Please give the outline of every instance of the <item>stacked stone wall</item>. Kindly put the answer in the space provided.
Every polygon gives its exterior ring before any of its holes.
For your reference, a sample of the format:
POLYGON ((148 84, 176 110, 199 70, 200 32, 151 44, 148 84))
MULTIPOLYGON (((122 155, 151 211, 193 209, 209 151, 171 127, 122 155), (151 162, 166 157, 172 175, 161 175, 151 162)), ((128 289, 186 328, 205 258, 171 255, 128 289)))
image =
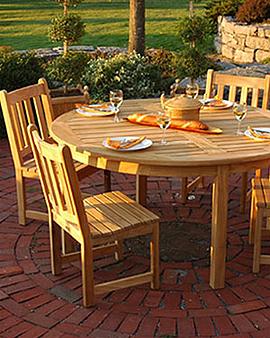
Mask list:
POLYGON ((262 24, 250 25, 237 23, 232 17, 222 17, 220 16, 218 20, 218 32, 216 42, 217 51, 225 57, 237 63, 246 63, 261 62, 265 59, 270 57, 270 24, 262 24))

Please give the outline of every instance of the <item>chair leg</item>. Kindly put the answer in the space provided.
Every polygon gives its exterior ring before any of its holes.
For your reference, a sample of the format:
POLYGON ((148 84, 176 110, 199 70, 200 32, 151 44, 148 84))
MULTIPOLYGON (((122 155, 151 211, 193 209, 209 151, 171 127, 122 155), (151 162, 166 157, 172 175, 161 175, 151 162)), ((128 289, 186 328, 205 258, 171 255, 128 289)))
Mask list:
POLYGON ((18 214, 19 224, 24 225, 26 224, 26 201, 25 182, 25 178, 20 174, 22 173, 16 173, 16 182, 17 198, 18 210, 18 214))
POLYGON ((78 251, 77 245, 77 241, 72 238, 69 234, 62 229, 61 229, 62 247, 62 253, 65 254, 66 254, 78 251))
POLYGON ((115 241, 115 243, 117 246, 117 248, 115 254, 115 258, 118 262, 119 261, 123 259, 123 240, 117 240, 119 241, 115 241))
POLYGON ((92 246, 89 238, 81 243, 81 254, 82 276, 82 286, 83 300, 83 304, 86 308, 95 304, 94 282, 93 261, 93 255, 92 246))
POLYGON ((61 229, 57 224, 53 222, 51 215, 49 213, 49 225, 50 245, 51 265, 52 272, 54 275, 58 275, 62 272, 61 251, 61 229))
POLYGON ((254 193, 252 193, 251 203, 250 218, 249 236, 249 244, 253 244, 254 242, 254 233, 256 218, 256 204, 255 200, 254 193))
POLYGON ((153 274, 151 285, 152 290, 153 289, 159 289, 160 285, 159 266, 159 223, 158 223, 153 226, 153 231, 151 240, 150 245, 151 265, 151 271, 153 274))
POLYGON ((200 186, 203 188, 205 188, 205 177, 203 176, 201 176, 200 186))
POLYGON ((111 190, 111 172, 108 170, 104 170, 104 192, 110 192, 111 190))
POLYGON ((254 273, 258 273, 260 269, 260 265, 261 247, 262 227, 263 215, 263 209, 261 208, 257 208, 256 206, 256 213, 255 211, 256 217, 256 223, 254 231, 254 243, 253 262, 253 271, 254 273))
POLYGON ((240 205, 240 209, 241 213, 244 213, 246 209, 247 195, 248 177, 248 173, 246 172, 244 173, 242 173, 242 181, 241 192, 240 205))
POLYGON ((181 201, 182 203, 186 203, 187 197, 187 192, 188 178, 186 177, 184 177, 180 180, 182 181, 181 184, 182 182, 181 187, 181 201))

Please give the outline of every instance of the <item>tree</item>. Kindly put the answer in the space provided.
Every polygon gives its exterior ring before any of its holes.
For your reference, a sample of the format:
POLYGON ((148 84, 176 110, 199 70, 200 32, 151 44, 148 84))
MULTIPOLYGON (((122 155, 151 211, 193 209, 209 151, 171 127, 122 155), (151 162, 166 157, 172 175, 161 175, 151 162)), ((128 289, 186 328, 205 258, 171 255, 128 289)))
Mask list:
POLYGON ((133 52, 134 51, 142 55, 144 54, 145 46, 145 0, 130 0, 130 5, 129 28, 129 44, 128 49, 129 53, 133 52))
POLYGON ((52 24, 49 30, 49 35, 52 41, 62 41, 64 50, 64 56, 66 56, 68 52, 69 45, 77 41, 82 37, 85 32, 85 26, 81 20, 80 16, 68 13, 68 9, 72 6, 76 6, 84 0, 53 0, 60 3, 63 8, 63 14, 59 15, 52 19, 52 24))

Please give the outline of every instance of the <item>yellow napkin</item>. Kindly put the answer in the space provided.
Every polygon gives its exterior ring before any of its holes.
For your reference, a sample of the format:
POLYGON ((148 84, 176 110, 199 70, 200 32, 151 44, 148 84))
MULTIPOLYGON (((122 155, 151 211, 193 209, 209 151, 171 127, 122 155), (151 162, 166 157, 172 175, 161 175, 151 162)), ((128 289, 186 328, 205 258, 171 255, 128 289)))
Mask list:
POLYGON ((115 140, 108 137, 106 141, 109 146, 114 148, 117 149, 127 149, 132 147, 142 142, 146 137, 144 136, 142 137, 140 137, 132 139, 127 139, 123 141, 124 140, 115 140))
POLYGON ((247 128, 251 135, 256 138, 261 139, 270 140, 270 133, 265 132, 257 130, 258 129, 251 128, 249 125, 248 128, 247 128))
POLYGON ((88 112, 107 112, 111 110, 110 105, 105 103, 104 104, 88 105, 82 105, 80 108, 88 112))

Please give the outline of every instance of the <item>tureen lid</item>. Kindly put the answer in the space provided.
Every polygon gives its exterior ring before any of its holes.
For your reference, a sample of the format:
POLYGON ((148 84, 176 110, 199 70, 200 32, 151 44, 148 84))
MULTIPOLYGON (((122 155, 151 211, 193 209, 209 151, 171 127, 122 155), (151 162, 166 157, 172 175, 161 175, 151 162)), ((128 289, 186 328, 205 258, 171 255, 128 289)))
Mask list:
POLYGON ((177 108, 196 109, 200 108, 202 105, 200 101, 196 99, 191 98, 184 95, 180 95, 182 96, 177 96, 167 100, 165 103, 165 107, 166 106, 169 108, 177 108))

